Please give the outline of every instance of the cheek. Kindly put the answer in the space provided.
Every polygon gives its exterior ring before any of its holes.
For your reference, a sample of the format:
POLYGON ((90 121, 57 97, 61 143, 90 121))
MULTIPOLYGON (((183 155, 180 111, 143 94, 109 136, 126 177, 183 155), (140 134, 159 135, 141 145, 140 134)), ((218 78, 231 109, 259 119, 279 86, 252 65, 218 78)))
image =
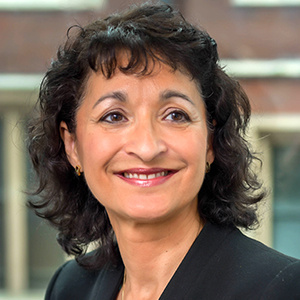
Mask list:
POLYGON ((195 163, 206 159, 207 146, 206 135, 201 131, 195 131, 185 135, 181 138, 176 139, 181 142, 180 143, 178 143, 178 149, 179 147, 181 152, 189 161, 193 161, 195 163))
POLYGON ((105 165, 114 155, 116 153, 119 146, 118 140, 115 136, 111 135, 101 134, 87 134, 81 141, 79 149, 79 154, 81 162, 85 171, 88 172, 89 169, 99 168, 101 166, 105 165))
POLYGON ((202 184, 204 178, 205 172, 205 166, 207 158, 207 146, 206 137, 203 133, 200 133, 190 136, 186 139, 185 143, 182 143, 181 150, 182 156, 185 160, 188 165, 189 173, 189 179, 195 186, 195 188, 200 188, 202 184))
POLYGON ((86 182, 96 199, 100 201, 102 205, 106 205, 102 201, 103 197, 105 198, 107 191, 106 187, 111 189, 108 175, 110 162, 114 159, 117 147, 117 138, 109 136, 105 136, 98 134, 90 134, 85 136, 85 137, 82 141, 80 149, 80 155, 84 174, 86 182))

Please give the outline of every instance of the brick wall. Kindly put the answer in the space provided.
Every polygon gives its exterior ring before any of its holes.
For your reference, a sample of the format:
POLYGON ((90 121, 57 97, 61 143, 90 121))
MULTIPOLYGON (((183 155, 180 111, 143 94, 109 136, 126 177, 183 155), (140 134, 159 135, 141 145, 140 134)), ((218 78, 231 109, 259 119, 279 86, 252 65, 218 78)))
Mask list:
MULTIPOLYGON (((233 7, 228 0, 201 1, 197 0, 182 0, 178 5, 187 19, 204 27, 217 41, 221 57, 235 59, 257 59, 300 58, 300 49, 299 35, 300 29, 300 7, 258 8, 249 8, 233 7)), ((58 47, 63 41, 68 27, 77 23, 84 25, 89 21, 105 15, 109 12, 122 9, 133 1, 112 0, 101 10, 80 12, 68 11, 64 12, 46 11, 48 12, 20 11, 10 12, 0 11, 0 73, 44 73, 58 47)), ((300 111, 299 91, 300 79, 283 79, 279 78, 273 79, 242 79, 242 84, 248 93, 253 104, 254 110, 271 113, 300 111)))

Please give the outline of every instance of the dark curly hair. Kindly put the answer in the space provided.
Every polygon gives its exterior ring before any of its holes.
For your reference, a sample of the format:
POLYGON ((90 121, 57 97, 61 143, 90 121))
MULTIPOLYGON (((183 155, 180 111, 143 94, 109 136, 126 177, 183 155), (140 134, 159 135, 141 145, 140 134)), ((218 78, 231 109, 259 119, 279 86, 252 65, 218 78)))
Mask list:
POLYGON ((174 70, 179 70, 189 75, 197 83, 206 107, 208 128, 213 132, 213 146, 215 158, 210 171, 206 176, 198 196, 198 208, 200 217, 210 222, 221 225, 231 225, 248 228, 257 223, 256 205, 264 196, 261 186, 251 168, 253 161, 257 159, 250 149, 245 137, 251 109, 248 98, 236 80, 229 77, 218 64, 217 44, 206 32, 188 23, 181 14, 167 5, 153 4, 144 4, 139 6, 134 6, 121 13, 111 15, 105 19, 100 19, 84 27, 74 26, 69 29, 67 41, 57 52, 57 59, 53 61, 41 84, 38 102, 37 115, 31 119, 28 125, 28 150, 38 178, 38 186, 32 195, 41 195, 38 199, 29 201, 28 205, 35 210, 37 215, 48 220, 58 231, 58 241, 68 254, 74 254, 82 265, 96 269, 109 259, 117 258, 119 254, 115 236, 105 209, 90 192, 83 176, 77 177, 67 158, 59 129, 61 121, 65 121, 70 132, 75 133, 76 125, 76 113, 83 99, 87 81, 92 72, 100 72, 109 79, 117 69, 125 73, 137 73, 144 77, 150 74, 155 63, 167 64, 174 70), (129 54, 129 64, 120 66, 117 57, 121 50, 129 54), (98 249, 89 256, 84 255, 90 242, 100 243, 98 249))

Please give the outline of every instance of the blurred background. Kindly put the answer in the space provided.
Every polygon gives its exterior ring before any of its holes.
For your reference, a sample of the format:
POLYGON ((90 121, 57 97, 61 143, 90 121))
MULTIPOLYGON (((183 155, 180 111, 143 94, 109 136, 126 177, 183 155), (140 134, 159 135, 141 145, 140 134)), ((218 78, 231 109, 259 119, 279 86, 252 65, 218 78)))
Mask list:
MULTIPOLYGON (((170 0, 165 1, 181 11, 190 22, 201 25, 216 39, 221 59, 220 63, 230 74, 238 79, 246 91, 252 103, 253 113, 249 135, 255 149, 261 153, 264 164, 261 174, 269 191, 268 198, 260 207, 261 225, 259 229, 248 234, 289 255, 300 258, 300 60, 300 0, 170 0)), ((55 241, 56 232, 25 207, 27 196, 23 192, 30 184, 31 173, 24 143, 25 139, 25 120, 28 112, 33 106, 37 98, 38 86, 58 47, 65 39, 67 28, 75 24, 83 25, 97 18, 125 8, 135 0, 0 0, 0 298, 4 300, 43 299, 46 286, 53 273, 66 258, 55 241)))

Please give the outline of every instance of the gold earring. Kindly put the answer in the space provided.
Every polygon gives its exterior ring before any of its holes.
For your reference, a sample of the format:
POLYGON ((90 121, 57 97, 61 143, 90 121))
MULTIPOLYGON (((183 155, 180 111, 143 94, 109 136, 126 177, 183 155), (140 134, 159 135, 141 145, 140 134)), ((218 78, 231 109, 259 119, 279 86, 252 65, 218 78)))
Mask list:
POLYGON ((206 165, 205 172, 208 173, 210 172, 211 166, 208 161, 207 163, 206 161, 206 165))
POLYGON ((81 176, 81 168, 78 164, 75 168, 75 172, 77 173, 77 176, 81 176))

